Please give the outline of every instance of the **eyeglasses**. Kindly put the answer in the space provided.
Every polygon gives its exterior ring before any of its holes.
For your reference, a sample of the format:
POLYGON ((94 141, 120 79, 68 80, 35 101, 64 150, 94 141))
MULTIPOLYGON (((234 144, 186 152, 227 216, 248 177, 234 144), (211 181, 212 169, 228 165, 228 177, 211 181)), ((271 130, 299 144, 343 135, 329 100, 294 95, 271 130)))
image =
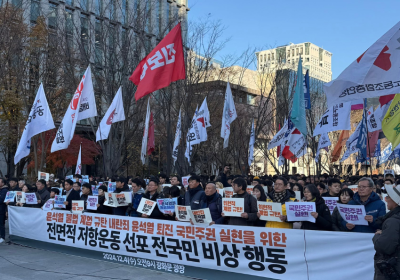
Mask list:
POLYGON ((369 188, 369 186, 358 186, 358 189, 364 189, 369 188))

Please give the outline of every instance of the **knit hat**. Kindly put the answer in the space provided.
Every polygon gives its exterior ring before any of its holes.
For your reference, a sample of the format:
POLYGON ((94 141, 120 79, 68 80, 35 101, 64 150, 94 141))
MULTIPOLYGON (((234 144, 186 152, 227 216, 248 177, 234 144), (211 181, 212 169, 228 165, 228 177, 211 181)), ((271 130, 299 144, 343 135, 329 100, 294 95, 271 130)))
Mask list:
POLYGON ((388 195, 396 204, 400 205, 400 185, 396 186, 392 185, 384 185, 386 186, 386 190, 388 195))

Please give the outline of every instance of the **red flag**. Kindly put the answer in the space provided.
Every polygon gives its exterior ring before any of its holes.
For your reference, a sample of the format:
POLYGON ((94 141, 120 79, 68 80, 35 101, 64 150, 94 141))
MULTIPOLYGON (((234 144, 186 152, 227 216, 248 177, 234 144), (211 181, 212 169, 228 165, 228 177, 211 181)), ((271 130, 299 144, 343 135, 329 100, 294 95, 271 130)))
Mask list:
POLYGON ((151 113, 150 117, 149 128, 148 143, 147 150, 147 154, 150 155, 155 149, 155 141, 154 130, 154 126, 153 113, 151 113))
POLYGON ((394 98, 395 94, 389 94, 391 95, 387 95, 379 97, 379 101, 381 105, 382 106, 386 104, 392 100, 394 98))
POLYGON ((369 152, 367 156, 371 158, 372 157, 374 156, 376 146, 379 136, 381 130, 379 130, 372 132, 368 133, 368 138, 369 152))
POLYGON ((154 49, 141 61, 129 79, 137 86, 135 97, 136 101, 145 96, 157 90, 168 86, 174 81, 185 79, 185 69, 183 48, 181 30, 181 23, 174 27, 154 49))

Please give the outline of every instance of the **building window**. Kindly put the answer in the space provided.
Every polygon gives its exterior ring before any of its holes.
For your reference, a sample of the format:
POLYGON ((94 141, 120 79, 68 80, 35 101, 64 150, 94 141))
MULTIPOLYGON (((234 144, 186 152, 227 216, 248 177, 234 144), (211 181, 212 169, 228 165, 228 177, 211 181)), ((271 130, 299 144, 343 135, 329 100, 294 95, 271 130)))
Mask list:
POLYGON ((98 19, 96 19, 95 26, 95 63, 101 65, 102 63, 102 24, 100 20, 98 19))
POLYGON ((36 23, 37 19, 40 15, 40 1, 38 0, 31 0, 31 22, 36 23))
POLYGON ((156 7, 155 11, 157 19, 156 25, 157 23, 157 28, 156 32, 155 32, 157 36, 160 36, 162 32, 162 12, 161 14, 162 8, 162 0, 156 0, 156 7))
POLYGON ((87 53, 88 49, 88 16, 83 14, 81 14, 81 40, 85 54, 87 53))
POLYGON ((94 0, 94 11, 96 15, 101 15, 102 13, 102 0, 94 0))
POLYGON ((264 54, 264 61, 266 61, 266 54, 264 54))
POLYGON ((73 10, 66 8, 66 15, 65 13, 66 19, 66 31, 67 35, 72 35, 73 33, 73 10))
POLYGON ((292 56, 296 55, 294 53, 294 49, 292 49, 292 56))
POLYGON ((272 60, 275 60, 274 53, 272 53, 272 60))
POLYGON ((73 6, 73 0, 67 0, 65 1, 66 5, 73 6))
POLYGON ((58 8, 57 4, 51 3, 49 5, 49 9, 48 24, 49 28, 55 29, 57 26, 57 8, 58 8))
POLYGON ((287 53, 287 57, 290 57, 290 50, 288 50, 287 53))
POLYGON ((123 25, 128 24, 128 4, 127 0, 121 0, 121 7, 122 17, 121 21, 123 25))
POLYGON ((165 13, 165 17, 166 25, 168 28, 169 30, 170 16, 170 6, 171 4, 167 1, 165 1, 166 5, 165 13))
POLYGON ((88 10, 88 0, 80 0, 80 4, 81 10, 87 12, 88 10))
POLYGON ((268 61, 270 61, 270 54, 268 54, 268 61))

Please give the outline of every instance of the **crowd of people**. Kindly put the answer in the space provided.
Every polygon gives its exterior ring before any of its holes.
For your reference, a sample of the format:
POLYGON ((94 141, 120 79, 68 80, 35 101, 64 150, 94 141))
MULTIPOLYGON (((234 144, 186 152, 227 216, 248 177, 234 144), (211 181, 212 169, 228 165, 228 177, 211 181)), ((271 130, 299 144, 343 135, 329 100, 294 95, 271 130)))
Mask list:
POLYGON ((164 214, 156 206, 149 216, 137 211, 142 197, 156 202, 158 198, 177 198, 178 205, 190 206, 192 210, 209 208, 212 218, 211 224, 221 224, 275 228, 333 231, 375 233, 373 241, 376 250, 375 261, 375 279, 400 279, 400 250, 398 250, 400 229, 400 184, 393 175, 374 175, 370 177, 350 176, 341 178, 337 175, 307 176, 297 174, 292 176, 230 176, 230 166, 226 166, 219 176, 199 176, 191 173, 187 186, 183 186, 181 176, 161 174, 145 179, 138 177, 97 178, 90 176, 89 183, 80 183, 82 176, 76 174, 73 179, 47 181, 40 179, 31 185, 22 180, 0 178, 0 244, 5 240, 5 222, 7 218, 7 206, 32 207, 41 208, 49 200, 58 195, 66 195, 65 208, 55 209, 70 211, 73 200, 84 200, 85 209, 88 196, 92 195, 92 185, 98 185, 98 181, 104 183, 98 187, 98 199, 97 210, 84 210, 89 212, 154 219, 177 220, 174 214, 164 214), (352 205, 364 205, 368 226, 356 225, 346 222, 341 216, 337 208, 331 213, 324 200, 327 197, 338 197, 338 203, 352 205), (310 214, 315 218, 315 223, 307 221, 299 222, 292 222, 287 219, 286 202, 296 202, 296 191, 300 192, 300 200, 306 202, 315 202, 316 210, 310 214), (217 190, 232 187, 234 193, 233 198, 244 198, 244 211, 240 217, 229 217, 224 214, 222 197, 217 190), (131 202, 128 206, 112 207, 105 205, 108 180, 116 183, 115 193, 128 192, 132 193, 131 202), (281 222, 261 220, 256 201, 281 203, 281 222), (37 204, 16 203, 16 202, 3 203, 8 191, 19 191, 36 194, 37 204), (357 185, 357 192, 353 192, 348 186, 357 185), (251 193, 246 190, 250 184, 254 187, 251 193))

